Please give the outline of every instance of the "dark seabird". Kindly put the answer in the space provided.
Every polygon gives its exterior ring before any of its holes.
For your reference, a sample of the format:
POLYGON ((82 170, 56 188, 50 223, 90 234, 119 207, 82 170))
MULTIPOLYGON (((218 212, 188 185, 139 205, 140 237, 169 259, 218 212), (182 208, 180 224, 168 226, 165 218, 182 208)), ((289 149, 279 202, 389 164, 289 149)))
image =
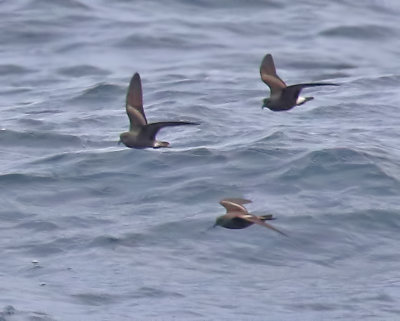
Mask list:
POLYGON ((126 111, 130 121, 130 126, 129 131, 121 134, 119 143, 124 143, 127 147, 136 148, 142 148, 151 147, 153 148, 168 147, 170 143, 156 140, 156 133, 162 128, 170 126, 193 125, 200 125, 197 123, 180 121, 148 123, 144 112, 141 79, 139 74, 135 73, 131 79, 126 98, 126 111))
POLYGON ((287 236, 286 234, 277 229, 271 225, 264 222, 266 220, 271 220, 276 219, 271 215, 267 215, 257 216, 252 214, 247 211, 243 204, 251 203, 251 201, 249 200, 239 198, 221 199, 220 204, 227 209, 226 214, 218 217, 215 222, 214 227, 218 225, 226 228, 233 229, 240 229, 245 228, 253 224, 257 224, 266 227, 275 231, 283 235, 287 236))
POLYGON ((315 97, 304 97, 300 96, 301 90, 306 87, 323 86, 338 86, 338 84, 332 83, 308 83, 286 86, 285 82, 277 75, 273 59, 271 54, 267 54, 263 59, 260 68, 260 73, 262 81, 270 88, 270 97, 264 99, 262 108, 266 107, 273 111, 281 111, 288 110, 298 105, 301 105, 313 99, 315 97))

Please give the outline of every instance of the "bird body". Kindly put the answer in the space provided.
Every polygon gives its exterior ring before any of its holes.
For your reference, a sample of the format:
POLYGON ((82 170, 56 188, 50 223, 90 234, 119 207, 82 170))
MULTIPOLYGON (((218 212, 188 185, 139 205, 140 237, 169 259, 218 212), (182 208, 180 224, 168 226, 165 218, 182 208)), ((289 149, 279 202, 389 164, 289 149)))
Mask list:
POLYGON ((170 143, 156 140, 156 135, 161 128, 173 126, 190 125, 198 125, 197 123, 180 121, 164 122, 148 123, 144 112, 141 80, 139 74, 135 72, 130 82, 126 98, 126 110, 130 123, 129 131, 120 134, 120 142, 124 143, 127 147, 136 148, 144 148, 151 147, 153 148, 168 147, 170 143))
MULTIPOLYGON (((238 216, 237 213, 233 213, 229 214, 226 214, 217 218, 218 224, 216 225, 219 225, 229 229, 242 229, 254 224, 254 222, 250 221, 253 219, 254 215, 249 215, 242 217, 238 216)), ((261 216, 255 216, 262 221, 268 220, 272 220, 276 219, 271 216, 273 215, 265 215, 261 216)))
POLYGON ((271 54, 267 54, 263 59, 260 68, 260 73, 262 81, 270 88, 270 97, 263 100, 263 108, 268 108, 273 111, 283 111, 288 110, 296 106, 301 105, 313 99, 313 97, 304 97, 300 96, 300 93, 303 88, 319 86, 337 86, 337 84, 331 83, 306 83, 287 86, 283 80, 277 75, 275 65, 271 54))
POLYGON ((214 227, 218 225, 230 229, 242 229, 247 227, 253 224, 257 224, 266 227, 275 231, 283 235, 287 236, 286 234, 264 221, 274 219, 272 215, 267 215, 257 216, 250 213, 247 210, 243 205, 252 201, 249 200, 237 198, 233 199, 224 199, 220 201, 220 204, 225 207, 227 211, 224 215, 217 217, 214 227))

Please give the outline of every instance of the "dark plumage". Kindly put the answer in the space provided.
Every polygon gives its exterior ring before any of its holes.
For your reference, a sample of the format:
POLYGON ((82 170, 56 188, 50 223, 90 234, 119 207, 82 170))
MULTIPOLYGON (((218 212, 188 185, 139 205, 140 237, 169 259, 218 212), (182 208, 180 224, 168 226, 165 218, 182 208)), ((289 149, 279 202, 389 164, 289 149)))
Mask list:
POLYGON ((251 203, 251 201, 249 200, 237 198, 233 198, 229 199, 224 199, 220 201, 220 204, 225 207, 227 211, 225 215, 219 216, 216 220, 214 226, 218 225, 226 228, 233 229, 240 229, 245 228, 253 224, 257 224, 266 227, 275 231, 283 235, 287 236, 286 234, 271 225, 264 222, 266 220, 272 220, 274 219, 272 215, 267 215, 257 216, 250 213, 247 210, 243 205, 244 204, 251 203))
POLYGON ((313 99, 313 97, 301 97, 300 94, 301 90, 306 87, 323 86, 338 86, 338 84, 330 83, 306 83, 287 86, 283 80, 277 75, 273 59, 271 54, 267 54, 263 59, 260 68, 260 73, 262 81, 270 88, 270 97, 264 99, 262 108, 266 107, 273 111, 281 111, 288 110, 298 105, 301 105, 308 101, 313 99))
POLYGON ((156 135, 161 128, 170 126, 193 125, 198 125, 198 123, 180 121, 148 123, 144 112, 141 80, 139 74, 135 72, 130 82, 126 98, 126 111, 130 121, 130 127, 128 132, 125 132, 120 135, 120 142, 124 143, 127 147, 136 148, 143 148, 150 147, 155 148, 166 147, 170 146, 168 142, 158 141, 156 139, 156 135))

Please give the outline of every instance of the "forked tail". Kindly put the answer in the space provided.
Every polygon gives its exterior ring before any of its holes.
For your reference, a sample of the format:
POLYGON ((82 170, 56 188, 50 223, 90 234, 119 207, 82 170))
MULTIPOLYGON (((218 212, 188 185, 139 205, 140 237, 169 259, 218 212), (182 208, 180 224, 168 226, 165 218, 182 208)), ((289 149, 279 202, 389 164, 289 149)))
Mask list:
POLYGON ((303 104, 309 101, 314 99, 314 97, 302 97, 300 96, 297 98, 296 105, 298 105, 298 106, 303 104))
POLYGON ((259 219, 264 220, 262 221, 269 220, 274 220, 277 218, 273 217, 273 215, 271 214, 266 214, 268 215, 263 215, 259 216, 259 219))

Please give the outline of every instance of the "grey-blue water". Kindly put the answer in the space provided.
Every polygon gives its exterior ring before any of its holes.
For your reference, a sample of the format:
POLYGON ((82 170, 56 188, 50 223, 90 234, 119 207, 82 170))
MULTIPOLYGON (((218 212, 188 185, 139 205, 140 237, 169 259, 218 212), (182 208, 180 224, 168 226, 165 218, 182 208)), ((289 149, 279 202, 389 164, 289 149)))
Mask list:
POLYGON ((193 1, 19 0, 0 2, 0 188, 0 320, 68 320, 399 320, 400 310, 400 146, 400 5, 397 1, 311 0, 193 1), (135 70, 142 75, 145 110, 149 121, 176 120, 198 121, 202 125, 162 129, 157 138, 171 142, 171 149, 136 150, 117 145, 119 134, 129 128, 124 106, 127 85, 135 70), (305 89, 303 93, 316 99, 288 112, 275 113, 260 107, 269 90, 259 79, 259 63, 268 51, 273 54, 279 75, 289 84, 313 81, 339 82, 342 86, 305 89), (272 224, 290 235, 289 239, 257 225, 242 230, 208 229, 225 210, 217 203, 224 197, 245 197, 254 201, 247 208, 256 213, 273 213, 278 219, 272 224))

